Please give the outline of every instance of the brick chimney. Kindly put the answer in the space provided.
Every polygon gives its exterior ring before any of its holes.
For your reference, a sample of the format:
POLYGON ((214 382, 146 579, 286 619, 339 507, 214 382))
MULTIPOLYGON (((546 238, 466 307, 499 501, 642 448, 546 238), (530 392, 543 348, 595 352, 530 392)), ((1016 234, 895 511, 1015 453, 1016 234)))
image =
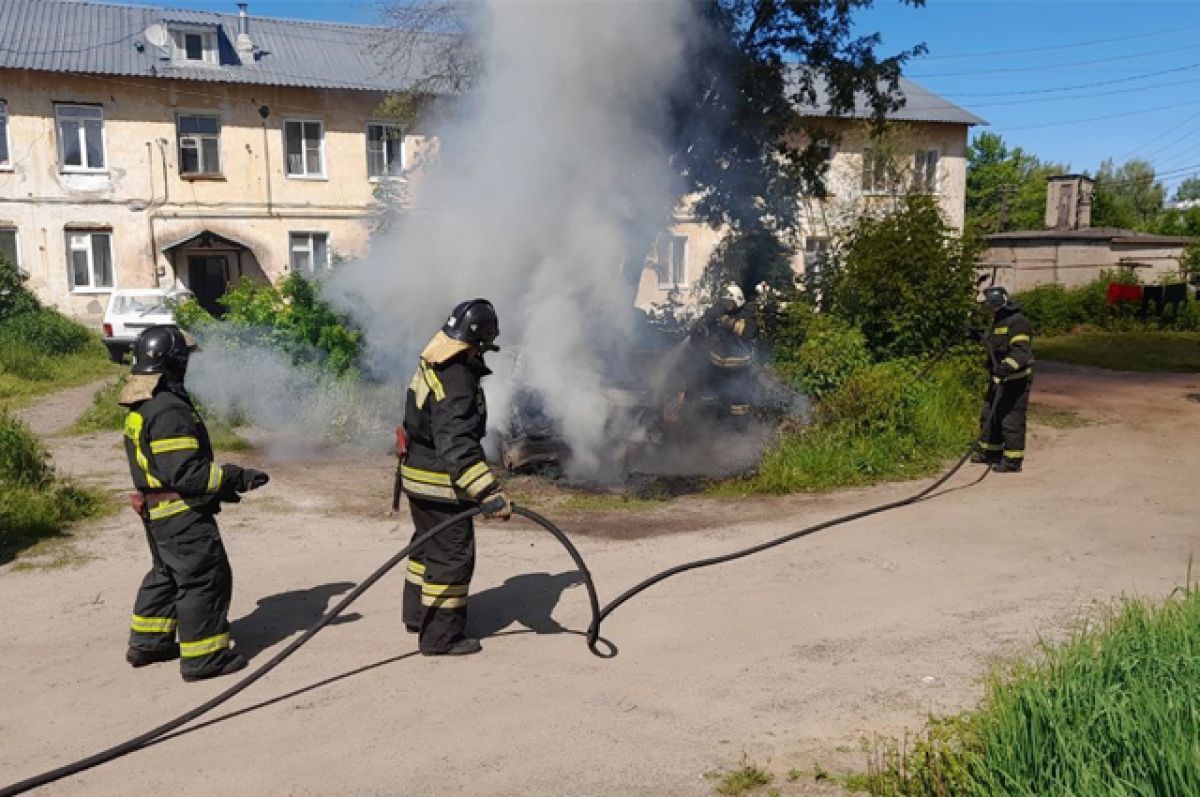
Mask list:
POLYGON ((239 57, 243 63, 252 62, 254 58, 254 44, 249 32, 249 17, 247 12, 248 2, 238 2, 238 34, 235 45, 239 57))
POLYGON ((1076 230, 1089 228, 1091 224, 1092 201, 1095 183, 1092 179, 1084 175, 1057 175, 1047 179, 1047 196, 1045 214, 1045 229, 1062 230, 1076 230))

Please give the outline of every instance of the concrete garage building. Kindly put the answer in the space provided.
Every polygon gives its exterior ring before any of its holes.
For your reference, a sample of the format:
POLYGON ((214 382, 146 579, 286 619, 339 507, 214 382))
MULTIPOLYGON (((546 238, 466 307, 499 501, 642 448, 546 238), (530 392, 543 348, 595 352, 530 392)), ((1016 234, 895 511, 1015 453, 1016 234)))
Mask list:
POLYGON ((376 199, 383 190, 404 200, 411 191, 409 167, 426 145, 426 139, 376 116, 383 98, 406 84, 402 76, 392 74, 377 51, 379 28, 263 19, 242 14, 222 14, 56 0, 0 0, 0 249, 29 275, 30 285, 44 301, 81 320, 97 322, 113 287, 187 287, 208 307, 240 276, 272 281, 294 271, 310 273, 330 268, 339 257, 362 254, 383 205, 376 199))
POLYGON ((1022 291, 1044 283, 1057 283, 1071 287, 1094 281, 1105 271, 1127 266, 1136 269, 1142 282, 1155 284, 1162 275, 1178 272, 1180 258, 1185 248, 1197 242, 1196 238, 1155 235, 1119 228, 1090 226, 1094 181, 1085 175, 1060 175, 1048 180, 1045 229, 1000 233, 987 236, 988 248, 982 264, 997 271, 997 283, 1013 291, 1022 291))

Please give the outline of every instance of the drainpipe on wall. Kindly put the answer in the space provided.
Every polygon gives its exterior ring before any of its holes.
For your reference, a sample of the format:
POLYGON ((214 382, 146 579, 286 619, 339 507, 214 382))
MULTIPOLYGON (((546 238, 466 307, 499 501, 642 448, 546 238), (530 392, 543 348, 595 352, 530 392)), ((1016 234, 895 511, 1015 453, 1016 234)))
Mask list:
MULTIPOLYGON (((169 177, 166 158, 166 139, 158 138, 155 142, 159 149, 163 179, 164 194, 162 200, 154 200, 153 181, 151 177, 151 201, 147 208, 147 220, 149 236, 151 262, 158 287, 162 287, 159 271, 156 234, 154 222, 159 217, 158 210, 169 202, 169 177)), ((147 142, 147 146, 150 169, 153 175, 153 150, 151 146, 151 142, 147 142)), ((172 273, 172 288, 177 280, 177 274, 172 273)))
POLYGON ((272 198, 271 172, 269 151, 268 118, 270 114, 270 108, 266 105, 261 105, 258 110, 261 118, 262 118, 265 172, 264 175, 266 191, 266 203, 268 216, 273 215, 272 198))

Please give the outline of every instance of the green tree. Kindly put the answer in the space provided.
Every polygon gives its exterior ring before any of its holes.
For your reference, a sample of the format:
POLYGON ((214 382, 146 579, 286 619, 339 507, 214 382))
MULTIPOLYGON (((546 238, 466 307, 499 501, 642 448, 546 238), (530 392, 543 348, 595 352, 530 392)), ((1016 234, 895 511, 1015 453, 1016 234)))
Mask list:
POLYGON ((1192 202, 1200 200, 1200 177, 1190 177, 1181 181, 1177 187, 1174 196, 1175 202, 1192 202))
POLYGON ((879 218, 861 217, 838 248, 841 253, 822 287, 827 308, 862 331, 873 354, 880 359, 919 355, 934 351, 960 334, 960 327, 970 316, 975 306, 975 260, 979 248, 974 238, 964 237, 946 223, 934 198, 922 194, 903 197, 897 212, 879 218))
POLYGON ((980 234, 1016 230, 1042 229, 1046 195, 1046 182, 1049 177, 1069 171, 1066 165, 1042 161, 1019 147, 1009 148, 999 134, 986 132, 978 135, 968 146, 968 163, 966 193, 966 219, 968 228, 980 234))
POLYGON ((1144 160, 1134 159, 1117 168, 1111 159, 1106 159, 1101 165, 1097 174, 1092 218, 1093 226, 1120 227, 1146 231, 1153 228, 1158 217, 1162 213, 1167 190, 1157 178, 1153 165, 1144 160))

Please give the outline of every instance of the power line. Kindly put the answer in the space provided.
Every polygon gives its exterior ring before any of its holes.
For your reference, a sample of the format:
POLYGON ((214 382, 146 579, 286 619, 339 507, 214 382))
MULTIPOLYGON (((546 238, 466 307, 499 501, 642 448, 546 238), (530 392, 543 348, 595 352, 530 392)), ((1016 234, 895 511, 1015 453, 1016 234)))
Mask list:
MULTIPOLYGON (((1170 103, 1172 104, 1117 113, 1071 120, 1062 120, 1037 124, 998 128, 996 129, 1007 132, 1065 126, 1104 120, 1144 114, 1163 110, 1180 108, 1180 103, 1170 103)), ((1194 105, 1197 103, 1190 103, 1187 105, 1194 105)))
MULTIPOLYGON (((1138 153, 1146 147, 1161 140, 1200 117, 1199 110, 1179 123, 1121 156, 1125 160, 1131 155, 1138 153)), ((1152 151, 1144 154, 1144 158, 1148 159, 1167 150, 1196 133, 1194 128, 1183 135, 1152 151)))
POLYGON ((1117 56, 1110 56, 1102 58, 1073 62, 1016 67, 1003 67, 990 69, 959 72, 925 73, 913 73, 911 77, 929 78, 934 77, 953 77, 1008 73, 1015 73, 1058 69, 1081 66, 1085 66, 1164 55, 1184 51, 1196 51, 1196 45, 1188 45, 1182 47, 1117 56))
POLYGON ((1118 78, 1060 87, 1011 91, 991 92, 948 92, 945 96, 956 97, 1018 96, 1053 93, 1106 86, 1118 83, 1127 83, 1168 74, 1175 74, 1200 68, 1200 62, 1194 62, 1183 66, 1150 72, 1123 78, 1118 78))
POLYGON ((1155 37, 1199 29, 1200 26, 1189 26, 1131 35, 1035 47, 971 53, 923 56, 920 60, 945 60, 977 58, 1051 51, 1057 51, 1117 42, 1125 43, 1132 40, 1155 37))

